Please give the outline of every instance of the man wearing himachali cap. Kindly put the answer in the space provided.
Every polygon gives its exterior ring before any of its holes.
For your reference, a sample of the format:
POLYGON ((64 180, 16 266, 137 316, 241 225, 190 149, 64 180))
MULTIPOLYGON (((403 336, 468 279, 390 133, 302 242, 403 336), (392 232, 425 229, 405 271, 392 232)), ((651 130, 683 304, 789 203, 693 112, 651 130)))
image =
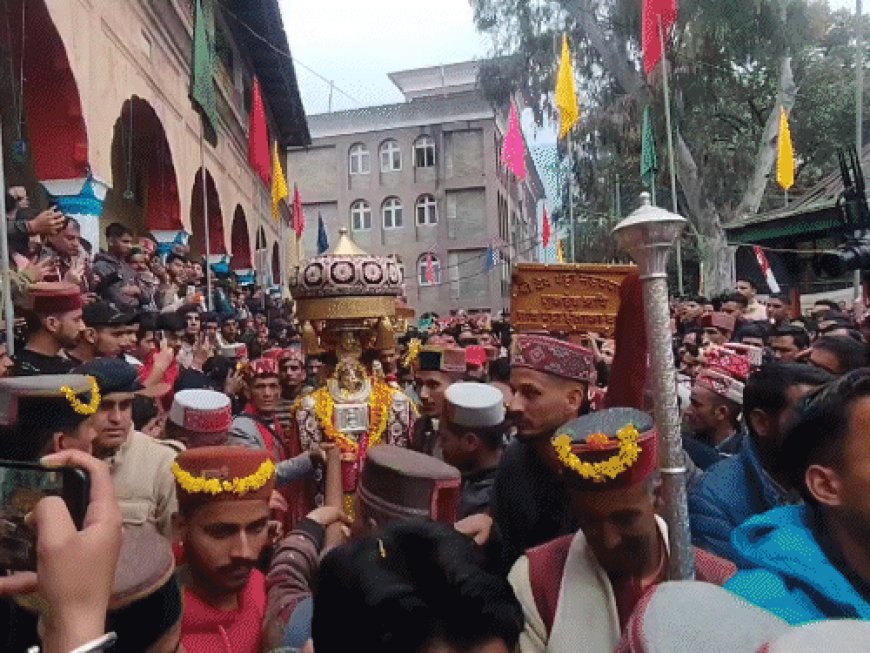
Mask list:
MULTIPOLYGON (((595 378, 594 353, 581 346, 542 335, 518 334, 513 341, 511 384, 514 394, 508 410, 517 431, 516 439, 506 449, 496 476, 493 492, 492 513, 497 536, 501 538, 501 562, 505 570, 528 548, 574 531, 573 519, 568 508, 568 495, 561 478, 561 471, 552 451, 550 440, 557 428, 585 410, 588 385, 595 378)), ((486 520, 479 517, 480 525, 462 525, 463 532, 473 533, 478 542, 486 539, 486 520)))
MULTIPOLYGON (((642 595, 652 587, 668 579, 667 525, 655 512, 657 480, 656 467, 657 436, 650 415, 633 408, 611 408, 584 416, 565 424, 548 444, 562 469, 572 512, 581 530, 532 549, 517 560, 508 577, 523 608, 526 624, 520 640, 520 653, 574 653, 579 650, 594 653, 610 653, 616 649, 623 629, 642 595)), ((735 565, 698 549, 694 550, 698 579, 722 585, 735 571, 735 565)))
POLYGON ((83 302, 80 288, 70 283, 55 283, 39 282, 30 287, 25 303, 25 310, 30 336, 24 349, 15 355, 15 376, 27 376, 41 374, 60 374, 69 373, 75 364, 62 354, 63 350, 75 348, 85 327, 82 315, 83 302))
POLYGON ((275 485, 275 466, 267 451, 240 447, 201 447, 181 453, 175 460, 171 470, 175 478, 179 510, 173 520, 175 536, 183 546, 184 564, 178 571, 184 590, 184 610, 181 629, 181 644, 187 653, 207 653, 230 650, 236 653, 256 653, 260 651, 261 631, 266 602, 265 577, 254 568, 269 539, 269 500, 275 485))

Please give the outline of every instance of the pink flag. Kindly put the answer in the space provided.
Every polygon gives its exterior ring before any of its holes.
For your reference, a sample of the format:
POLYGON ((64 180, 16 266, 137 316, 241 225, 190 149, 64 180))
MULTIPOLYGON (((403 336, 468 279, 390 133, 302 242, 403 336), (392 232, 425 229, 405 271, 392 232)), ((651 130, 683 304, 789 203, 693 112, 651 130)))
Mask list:
POLYGON ((436 280, 434 270, 433 261, 431 253, 428 253, 426 261, 425 279, 428 284, 434 284, 436 280))
POLYGON ((505 136, 502 151, 502 160, 507 167, 518 179, 523 180, 526 178, 526 171, 525 150, 523 138, 520 127, 516 105, 512 102, 510 114, 508 130, 505 136))

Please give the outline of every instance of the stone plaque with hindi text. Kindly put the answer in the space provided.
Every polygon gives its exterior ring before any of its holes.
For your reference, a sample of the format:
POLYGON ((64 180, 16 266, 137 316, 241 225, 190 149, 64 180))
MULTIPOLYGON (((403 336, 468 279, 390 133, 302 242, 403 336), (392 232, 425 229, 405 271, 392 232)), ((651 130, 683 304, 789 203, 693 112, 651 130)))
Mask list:
POLYGON ((619 305, 619 288, 625 276, 637 268, 632 265, 581 264, 548 264, 520 263, 513 269, 512 284, 511 322, 516 330, 522 332, 539 330, 582 334, 593 332, 606 337, 612 337, 619 305))

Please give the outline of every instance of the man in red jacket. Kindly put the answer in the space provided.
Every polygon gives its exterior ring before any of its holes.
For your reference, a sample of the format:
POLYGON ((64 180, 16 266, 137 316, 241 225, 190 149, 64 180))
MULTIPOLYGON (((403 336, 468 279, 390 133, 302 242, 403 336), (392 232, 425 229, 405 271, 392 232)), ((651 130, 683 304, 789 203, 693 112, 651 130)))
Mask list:
POLYGON ((176 535, 183 545, 184 565, 179 568, 179 578, 184 588, 184 611, 181 630, 182 646, 187 653, 230 651, 234 653, 259 653, 261 646, 261 629, 266 603, 265 578, 254 566, 269 541, 269 500, 275 485, 275 466, 267 451, 240 447, 200 447, 179 454, 172 469, 176 481, 179 509, 174 521, 176 535))

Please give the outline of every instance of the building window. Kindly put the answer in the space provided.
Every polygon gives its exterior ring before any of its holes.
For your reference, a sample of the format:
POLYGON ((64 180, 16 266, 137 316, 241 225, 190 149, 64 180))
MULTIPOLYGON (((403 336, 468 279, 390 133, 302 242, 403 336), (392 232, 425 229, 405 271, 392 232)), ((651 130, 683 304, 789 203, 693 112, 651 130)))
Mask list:
POLYGON ((438 256, 427 254, 423 254, 418 261, 418 282, 419 286, 429 286, 436 285, 441 283, 441 264, 438 256), (429 270, 429 258, 431 255, 431 273, 429 270))
POLYGON ((370 159, 367 147, 362 143, 357 143, 351 146, 349 153, 349 167, 351 175, 358 174, 369 174, 370 170, 370 159))
POLYGON ((371 208, 368 202, 361 200, 356 200, 351 206, 350 214, 351 216, 351 225, 353 231, 361 231, 371 229, 371 208))
POLYGON ((395 197, 386 199, 382 207, 383 225, 384 229, 392 229, 402 227, 403 216, 402 215, 402 206, 400 200, 395 197))
POLYGON ((435 147, 434 140, 429 136, 424 135, 418 138, 414 146, 415 167, 419 168, 434 167, 436 162, 435 155, 435 147))
POLYGON ((438 221, 437 203, 434 197, 430 193, 422 196, 417 200, 416 207, 416 221, 418 226, 436 225, 438 221))
POLYGON ((388 140, 381 144, 380 150, 381 172, 389 172, 400 171, 402 166, 401 154, 401 150, 398 144, 395 140, 388 140))

